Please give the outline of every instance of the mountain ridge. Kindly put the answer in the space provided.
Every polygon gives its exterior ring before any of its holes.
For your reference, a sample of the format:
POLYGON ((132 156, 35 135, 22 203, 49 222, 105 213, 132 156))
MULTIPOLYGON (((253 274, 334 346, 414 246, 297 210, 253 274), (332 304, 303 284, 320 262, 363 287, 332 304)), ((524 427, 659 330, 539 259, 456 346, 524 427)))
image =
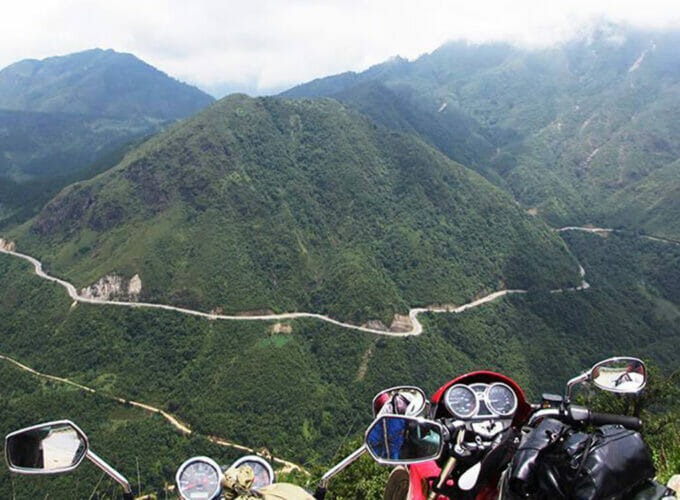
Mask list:
POLYGON ((141 299, 234 312, 267 309, 276 311, 313 310, 343 319, 391 321, 393 315, 411 306, 458 302, 499 288, 498 283, 509 279, 508 287, 548 289, 579 282, 571 256, 554 232, 521 211, 510 198, 464 167, 454 163, 416 138, 383 129, 331 99, 291 101, 233 95, 149 141, 127 155, 119 165, 92 180, 70 186, 52 200, 35 220, 10 236, 31 253, 44 257, 47 266, 81 287, 109 274, 139 275, 144 285, 141 299))
POLYGON ((392 129, 416 132, 450 157, 473 168, 495 184, 512 193, 518 201, 554 226, 591 223, 639 229, 674 237, 680 234, 672 216, 679 184, 671 179, 672 187, 661 187, 670 177, 659 172, 671 168, 680 154, 677 124, 677 97, 680 84, 680 63, 675 48, 680 41, 680 31, 639 30, 613 25, 604 25, 584 36, 549 48, 524 49, 505 44, 474 44, 451 42, 410 62, 378 65, 360 73, 345 73, 302 84, 280 94, 284 97, 325 96, 335 97, 392 129), (666 191, 661 200, 650 199, 650 192, 666 191))
POLYGON ((41 60, 33 59, 21 60, 0 70, 0 109, 29 111, 58 112, 112 118, 143 116, 164 120, 169 120, 187 116, 215 100, 194 86, 179 81, 129 53, 122 53, 109 49, 91 49, 62 56, 53 56, 41 60), (153 89, 153 99, 148 89, 153 89), (172 102, 172 107, 165 103, 172 102))

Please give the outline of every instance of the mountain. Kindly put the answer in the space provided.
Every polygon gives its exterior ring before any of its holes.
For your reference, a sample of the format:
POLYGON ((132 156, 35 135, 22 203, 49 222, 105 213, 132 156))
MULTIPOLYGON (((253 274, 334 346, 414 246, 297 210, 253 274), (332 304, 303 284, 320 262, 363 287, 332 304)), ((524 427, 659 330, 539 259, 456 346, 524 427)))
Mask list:
MULTIPOLYGON (((541 392, 561 393, 567 380, 598 360, 614 354, 634 354, 671 372, 677 367, 676 349, 680 338, 680 246, 617 234, 605 236, 576 232, 562 233, 586 270, 591 289, 578 292, 513 295, 458 314, 427 314, 422 317, 426 332, 418 337, 394 338, 354 331, 310 318, 285 321, 215 321, 170 311, 73 303, 61 286, 36 277, 29 263, 0 253, 0 280, 11 285, 0 287, 0 352, 42 372, 98 389, 94 395, 54 381, 40 380, 0 360, 1 389, 0 430, 6 432, 32 423, 67 417, 80 424, 92 438, 91 445, 122 472, 140 482, 142 493, 161 492, 183 459, 198 453, 221 459, 224 452, 208 445, 200 436, 217 436, 304 464, 316 479, 343 455, 337 451, 342 444, 360 437, 371 420, 370 400, 378 390, 401 384, 419 385, 430 395, 446 381, 470 370, 489 369, 510 375, 525 389, 531 402, 538 402, 541 392), (149 403, 179 417, 196 431, 191 437, 180 437, 159 415, 137 414, 125 404, 113 407, 109 396, 149 403), (141 438, 152 445, 150 451, 133 446, 141 438)), ((36 478, 13 476, 0 467, 0 488, 14 488, 18 498, 41 496, 72 498, 75 491, 95 491, 100 475, 87 465, 75 472, 36 487, 36 478)), ((660 478, 679 471, 677 426, 653 423, 645 418, 646 439, 654 447, 660 478)), ((661 421, 680 412, 677 381, 672 387, 650 390, 649 395, 666 395, 661 421)), ((349 470, 334 481, 350 482, 356 475, 349 470)), ((657 384, 662 374, 653 369, 650 383, 657 384)))
POLYGON ((417 133, 452 158, 473 167, 490 180, 511 192, 522 205, 554 225, 594 222, 656 232, 676 238, 680 233, 674 214, 680 188, 677 160, 680 150, 677 115, 680 86, 680 57, 676 49, 680 40, 680 32, 639 31, 605 23, 585 36, 551 48, 528 50, 505 44, 471 44, 453 41, 411 62, 396 58, 361 73, 346 73, 309 82, 283 93, 286 97, 330 96, 347 103, 389 127, 417 133))
POLYGON ((26 59, 13 64, 0 71, 0 109, 53 113, 65 113, 78 115, 128 119, 135 116, 164 121, 190 116, 212 102, 212 98, 195 87, 177 81, 131 54, 116 52, 112 50, 93 49, 64 56, 52 57, 42 60, 26 59))
POLYGON ((389 131, 333 100, 285 100, 234 95, 133 149, 119 165, 92 179, 69 186, 45 206, 37 217, 11 234, 21 248, 44 259, 49 268, 84 288, 114 274, 126 282, 137 274, 142 284, 140 299, 235 313, 259 310, 320 312, 354 321, 381 320, 388 326, 395 315, 417 305, 466 302, 479 295, 505 287, 547 289, 579 282, 577 265, 556 233, 521 210, 508 195, 415 137, 389 131))
POLYGON ((131 55, 97 49, 69 55, 38 60, 23 60, 0 70, 0 193, 9 192, 9 196, 0 196, 0 224, 11 224, 25 220, 68 183, 90 177, 116 163, 130 144, 138 142, 162 129, 175 120, 192 115, 212 102, 212 98, 194 87, 181 83, 131 55))

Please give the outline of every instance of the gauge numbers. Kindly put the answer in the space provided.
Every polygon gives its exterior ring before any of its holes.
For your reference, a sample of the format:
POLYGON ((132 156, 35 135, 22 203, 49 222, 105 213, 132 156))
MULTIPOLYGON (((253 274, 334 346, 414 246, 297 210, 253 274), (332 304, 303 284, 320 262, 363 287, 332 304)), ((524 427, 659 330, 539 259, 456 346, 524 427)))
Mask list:
POLYGON ((501 383, 496 383, 489 386, 486 393, 486 398, 488 405, 493 412, 499 416, 506 417, 513 415, 517 407, 517 397, 513 390, 505 384, 501 383))
POLYGON ((488 418, 510 418, 517 409, 518 401, 516 394, 509 386, 503 383, 497 382, 490 385, 482 383, 477 383, 470 386, 463 384, 455 384, 447 390, 444 396, 444 405, 450 413, 458 418, 465 419, 473 418, 477 419, 488 418))
POLYGON ((221 472, 218 465, 213 461, 206 457, 195 457, 185 462, 179 469, 176 478, 178 488, 181 498, 188 500, 211 500, 217 497, 221 490, 221 472))
POLYGON ((475 392, 467 386, 463 385, 455 385, 446 392, 445 399, 445 405, 449 412, 460 418, 468 418, 476 414, 478 410, 478 401, 475 392))

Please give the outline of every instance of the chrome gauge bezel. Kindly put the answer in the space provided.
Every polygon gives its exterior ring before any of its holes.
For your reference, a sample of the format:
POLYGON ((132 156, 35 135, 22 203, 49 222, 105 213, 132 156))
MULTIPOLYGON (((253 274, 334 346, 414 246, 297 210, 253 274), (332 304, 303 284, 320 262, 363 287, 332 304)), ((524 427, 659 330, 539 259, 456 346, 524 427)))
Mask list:
POLYGON ((479 399, 476 392, 469 386, 464 384, 455 384, 447 389, 444 395, 444 404, 447 410, 453 415, 459 418, 464 419, 469 419, 473 417, 478 414, 480 405, 479 399), (449 400, 449 396, 452 391, 459 388, 464 389, 472 393, 473 397, 475 401, 475 406, 473 410, 468 414, 462 414, 457 411, 450 405, 449 400))
MULTIPOLYGON (((246 455, 236 460, 230 467, 231 468, 237 469, 245 463, 248 462, 255 462, 259 464, 266 470, 268 474, 270 479, 270 483, 266 486, 276 483, 276 476, 274 471, 272 467, 268 461, 259 456, 255 455, 246 455)), ((256 490, 262 487, 253 487, 256 490)))
POLYGON ((217 472, 218 482, 216 489, 208 499, 211 500, 218 498, 222 490, 223 473, 219 465, 211 458, 203 456, 195 456, 182 463, 178 469, 175 477, 175 481, 179 498, 186 498, 183 494, 180 483, 180 478, 185 469, 189 466, 197 462, 202 462, 208 464, 217 472))
POLYGON ((508 418, 514 415, 517 409, 518 405, 518 399, 517 395, 513 389, 508 385, 504 383, 500 382, 496 382, 489 385, 484 393, 484 397, 487 408, 495 415, 502 418, 508 418), (490 397, 490 393, 491 389, 496 386, 501 386, 507 389, 512 395, 514 399, 514 403, 512 409, 507 412, 500 412, 494 408, 491 402, 490 397))

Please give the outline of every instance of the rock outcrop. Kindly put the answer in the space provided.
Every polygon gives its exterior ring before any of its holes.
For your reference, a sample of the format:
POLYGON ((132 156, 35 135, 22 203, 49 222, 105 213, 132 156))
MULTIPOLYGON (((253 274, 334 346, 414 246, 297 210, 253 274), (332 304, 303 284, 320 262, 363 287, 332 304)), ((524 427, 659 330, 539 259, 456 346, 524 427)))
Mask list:
POLYGON ((137 299, 142 289, 142 281, 137 273, 129 280, 114 274, 104 276, 92 285, 81 289, 80 295, 90 299, 109 300, 120 299, 133 301, 137 299))

